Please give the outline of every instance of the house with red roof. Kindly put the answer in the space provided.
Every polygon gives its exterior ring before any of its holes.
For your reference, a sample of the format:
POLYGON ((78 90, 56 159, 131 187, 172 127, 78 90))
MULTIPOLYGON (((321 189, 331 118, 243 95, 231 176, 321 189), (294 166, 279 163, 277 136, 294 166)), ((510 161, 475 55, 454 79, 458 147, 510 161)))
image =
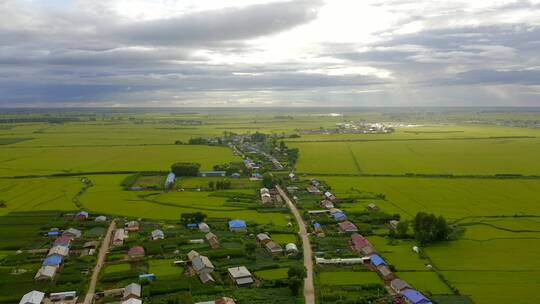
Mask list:
POLYGON ((128 252, 128 256, 131 258, 135 258, 144 257, 145 255, 145 251, 143 247, 141 246, 133 246, 128 252))

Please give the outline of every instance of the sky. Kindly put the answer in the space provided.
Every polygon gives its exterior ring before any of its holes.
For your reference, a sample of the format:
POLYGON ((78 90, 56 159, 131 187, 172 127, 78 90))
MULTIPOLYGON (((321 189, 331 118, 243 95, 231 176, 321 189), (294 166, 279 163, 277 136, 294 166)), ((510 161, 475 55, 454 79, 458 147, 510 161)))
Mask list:
POLYGON ((462 1, 392 0, 107 0, 0 0, 0 107, 216 107, 239 106, 253 107, 290 106, 540 106, 540 0, 474 0, 462 1))

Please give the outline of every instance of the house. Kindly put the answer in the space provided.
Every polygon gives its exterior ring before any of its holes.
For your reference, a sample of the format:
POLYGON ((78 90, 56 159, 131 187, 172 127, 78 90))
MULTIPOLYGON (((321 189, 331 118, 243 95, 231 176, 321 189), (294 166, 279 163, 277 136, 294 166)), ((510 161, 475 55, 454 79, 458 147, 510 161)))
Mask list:
POLYGON ((398 279, 393 279, 390 283, 391 288, 397 293, 399 293, 404 290, 406 289, 410 289, 411 287, 408 283, 401 279, 397 278, 398 279))
POLYGON ((347 217, 345 213, 343 212, 336 212, 332 214, 332 215, 334 219, 334 220, 339 221, 343 221, 347 219, 347 217))
POLYGON ((328 259, 317 257, 316 260, 316 264, 342 264, 347 265, 358 264, 362 264, 364 263, 364 259, 360 258, 338 258, 328 259))
POLYGON ((290 255, 296 255, 298 253, 298 249, 296 245, 297 244, 292 243, 288 243, 287 245, 286 243, 285 249, 286 253, 290 255))
POLYGON ((283 252, 283 250, 281 246, 273 241, 269 241, 264 244, 266 251, 272 254, 279 254, 283 252))
POLYGON ((61 256, 57 255, 53 255, 49 256, 43 261, 42 266, 50 266, 59 267, 62 263, 63 258, 61 256))
POLYGON ((145 279, 143 280, 148 280, 152 281, 156 280, 156 275, 154 273, 151 273, 147 274, 143 274, 139 275, 139 279, 141 280, 145 279))
POLYGON ((88 219, 89 215, 88 212, 84 211, 81 211, 77 213, 74 218, 75 220, 84 221, 87 219, 88 219))
POLYGON ((214 301, 210 301, 200 302, 194 303, 197 304, 236 304, 236 302, 231 298, 225 297, 223 297, 214 301))
POLYGON ((192 265, 197 274, 206 273, 211 273, 213 272, 215 268, 213 264, 211 262, 208 257, 200 255, 195 257, 192 260, 192 265))
POLYGON ((335 201, 337 199, 331 192, 327 191, 324 194, 324 195, 326 198, 327 199, 331 201, 335 201))
POLYGON ((39 291, 33 290, 33 291, 26 293, 21 299, 19 303, 20 304, 41 304, 43 301, 45 294, 45 293, 39 291))
POLYGON ((371 203, 367 205, 367 210, 370 211, 379 211, 379 207, 373 203, 371 203))
POLYGON ((103 215, 101 215, 95 218, 96 223, 97 222, 103 222, 107 221, 107 217, 103 215))
POLYGON ((164 232, 162 230, 156 229, 151 232, 151 239, 153 240, 164 239, 164 232))
POLYGON ((315 179, 311 179, 310 182, 311 185, 317 187, 318 187, 322 184, 317 180, 315 179))
POLYGON ((226 171, 204 171, 206 172, 202 172, 198 173, 198 176, 203 177, 225 177, 226 175, 226 171))
POLYGON ((125 230, 130 231, 138 231, 139 229, 139 223, 136 221, 130 221, 126 223, 125 224, 125 230))
POLYGON ((269 193, 264 193, 262 194, 261 195, 261 200, 263 205, 266 206, 272 205, 273 202, 272 197, 269 193))
POLYGON ((347 220, 339 223, 338 225, 341 232, 349 233, 352 232, 357 232, 358 230, 356 226, 351 222, 347 220))
POLYGON ((211 249, 216 249, 220 247, 220 243, 218 238, 214 233, 210 232, 205 235, 205 238, 209 245, 211 249))
POLYGON ((192 261, 195 257, 200 256, 200 255, 197 251, 193 250, 192 249, 189 253, 188 251, 188 255, 187 253, 188 260, 192 261))
POLYGON ((383 280, 388 281, 394 279, 395 277, 391 270, 389 269, 387 265, 383 264, 377 266, 377 272, 381 277, 383 280))
POLYGON ((256 239, 259 244, 263 245, 272 240, 271 239, 268 235, 269 234, 264 233, 260 233, 256 235, 256 239))
POLYGON ((262 175, 259 173, 252 173, 250 177, 250 180, 253 181, 260 180, 262 179, 262 175))
POLYGON ((251 274, 248 269, 244 266, 238 266, 240 267, 236 267, 228 268, 228 272, 230 277, 235 283, 238 287, 249 287, 254 282, 251 274))
POLYGON ((247 231, 247 227, 245 221, 241 220, 232 220, 228 222, 229 226, 229 230, 232 232, 245 232, 247 231))
POLYGON ((122 246, 125 238, 127 237, 127 231, 121 228, 117 229, 116 229, 113 237, 112 244, 115 246, 122 246))
POLYGON ((399 221, 395 220, 390 220, 388 224, 390 229, 392 230, 396 230, 399 223, 399 221))
POLYGON ((47 255, 48 256, 57 255, 61 257, 66 257, 69 253, 69 247, 65 246, 56 245, 50 249, 47 255))
POLYGON ((141 285, 135 283, 131 283, 124 288, 123 293, 123 300, 127 300, 131 298, 140 298, 141 294, 141 285))
POLYGON ((82 232, 79 230, 74 228, 70 228, 66 230, 61 234, 64 236, 72 237, 70 238, 72 239, 80 238, 82 236, 82 232))
POLYGON ((200 232, 204 232, 206 233, 210 232, 210 228, 209 225, 203 222, 200 223, 199 222, 197 226, 200 232))
POLYGON ((314 223, 313 228, 314 226, 314 231, 317 233, 323 233, 323 232, 321 224, 317 223, 314 223))
POLYGON ((363 256, 369 255, 375 252, 375 251, 374 247, 370 244, 370 242, 361 235, 357 233, 353 233, 351 237, 351 239, 350 243, 352 248, 360 254, 365 255, 363 256))
POLYGON ((382 265, 387 265, 387 264, 379 255, 375 254, 374 254, 370 256, 370 261, 372 265, 376 267, 382 265))
POLYGON ((293 174, 292 172, 288 174, 289 179, 294 180, 295 180, 296 177, 294 173, 293 174))
POLYGON ((170 172, 167 176, 164 185, 165 189, 167 189, 171 187, 174 183, 176 177, 174 173, 172 172, 170 172))
POLYGON ((334 204, 330 201, 326 199, 320 202, 320 206, 327 209, 335 208, 334 204))
POLYGON ((47 231, 47 236, 50 237, 57 237, 61 234, 60 233, 59 231, 49 231, 48 233, 47 231))
POLYGON ((121 304, 142 304, 142 301, 140 299, 136 299, 132 298, 125 301, 122 301, 121 304))
POLYGON ((51 293, 49 297, 50 300, 54 302, 74 300, 77 296, 77 295, 76 291, 66 291, 68 292, 63 292, 51 293))
POLYGON ((70 236, 64 235, 59 237, 54 241, 53 245, 56 246, 69 246, 72 240, 70 236))
POLYGON ((51 266, 47 265, 49 266, 42 266, 37 272, 34 278, 36 280, 41 281, 50 280, 54 279, 55 276, 57 271, 57 267, 51 266))
POLYGON ((401 294, 407 303, 412 304, 432 304, 432 302, 422 294, 419 292, 413 289, 406 289, 401 292, 401 294))
POLYGON ((235 173, 231 174, 231 177, 234 178, 240 178, 241 176, 241 174, 239 173, 235 173))
POLYGON ((307 187, 307 189, 308 193, 313 194, 319 194, 322 192, 315 186, 311 185, 307 187))
POLYGON ((129 249, 128 253, 127 253, 130 258, 137 258, 144 257, 145 255, 145 251, 143 247, 141 246, 133 246, 133 247, 129 249))

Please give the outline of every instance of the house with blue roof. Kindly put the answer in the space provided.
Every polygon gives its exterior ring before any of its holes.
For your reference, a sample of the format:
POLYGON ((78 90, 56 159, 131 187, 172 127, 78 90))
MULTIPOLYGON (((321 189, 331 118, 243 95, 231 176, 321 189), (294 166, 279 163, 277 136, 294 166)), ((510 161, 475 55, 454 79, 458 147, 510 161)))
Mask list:
POLYGON ((47 231, 47 236, 51 237, 55 237, 60 235, 60 232, 58 231, 49 231, 48 233, 47 231))
POLYGON ((232 232, 246 232, 247 230, 247 226, 244 220, 232 220, 228 222, 229 226, 229 230, 232 232))
POLYGON ((62 257, 58 255, 53 255, 49 256, 43 261, 42 266, 59 266, 62 262, 62 257))
POLYGON ((405 290, 401 292, 401 294, 407 303, 412 304, 432 304, 432 302, 422 294, 419 292, 413 289, 405 289, 405 290))
POLYGON ((156 279, 156 275, 152 273, 148 274, 143 274, 139 275, 139 279, 147 279, 152 281, 156 279))
POLYGON ((342 221, 347 219, 347 217, 345 213, 343 212, 336 212, 332 214, 332 215, 334 219, 334 220, 338 221, 342 221))
POLYGON ((85 211, 81 211, 79 212, 75 215, 75 219, 84 221, 85 220, 88 218, 89 214, 89 213, 85 211))
POLYGON ((379 255, 375 254, 373 255, 371 255, 370 258, 371 264, 377 267, 378 266, 383 265, 387 265, 387 264, 379 255))
POLYGON ((174 182, 176 177, 174 173, 172 172, 170 172, 167 176, 165 183, 165 188, 169 188, 174 182))

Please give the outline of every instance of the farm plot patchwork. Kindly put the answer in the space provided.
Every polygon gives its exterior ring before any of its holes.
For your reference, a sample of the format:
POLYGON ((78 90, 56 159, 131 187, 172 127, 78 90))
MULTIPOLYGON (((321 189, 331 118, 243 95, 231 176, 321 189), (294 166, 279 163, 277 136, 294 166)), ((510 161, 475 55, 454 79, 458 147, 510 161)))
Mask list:
POLYGON ((416 173, 439 174, 522 174, 529 175, 540 174, 540 163, 535 160, 535 156, 540 154, 540 140, 528 139, 475 139, 422 141, 418 140, 398 141, 341 142, 290 143, 292 147, 299 148, 301 156, 297 166, 298 172, 352 174, 364 173, 373 174, 395 174, 416 173))
POLYGON ((77 172, 114 171, 148 171, 169 170, 172 163, 179 162, 193 162, 200 163, 203 170, 210 170, 214 165, 226 163, 231 161, 238 160, 232 153, 230 149, 222 147, 197 146, 191 145, 171 145, 165 146, 83 147, 62 147, 40 148, 13 148, 0 150, 0 165, 2 169, 0 176, 31 175, 41 175, 66 172, 72 173, 77 172))
MULTIPOLYGON (((276 212, 257 212, 244 203, 227 202, 227 197, 211 196, 212 192, 199 192, 191 191, 166 193, 153 191, 124 191, 119 185, 126 175, 98 175, 91 178, 94 185, 81 198, 81 202, 85 208, 95 212, 156 219, 179 219, 181 213, 201 211, 210 217, 219 218, 238 218, 264 224, 272 223, 278 226, 285 226, 288 222, 288 214, 276 212)), ((231 190, 232 193, 240 190, 231 190)), ((255 202, 251 207, 256 207, 255 202)), ((250 193, 252 190, 244 190, 250 193)))

